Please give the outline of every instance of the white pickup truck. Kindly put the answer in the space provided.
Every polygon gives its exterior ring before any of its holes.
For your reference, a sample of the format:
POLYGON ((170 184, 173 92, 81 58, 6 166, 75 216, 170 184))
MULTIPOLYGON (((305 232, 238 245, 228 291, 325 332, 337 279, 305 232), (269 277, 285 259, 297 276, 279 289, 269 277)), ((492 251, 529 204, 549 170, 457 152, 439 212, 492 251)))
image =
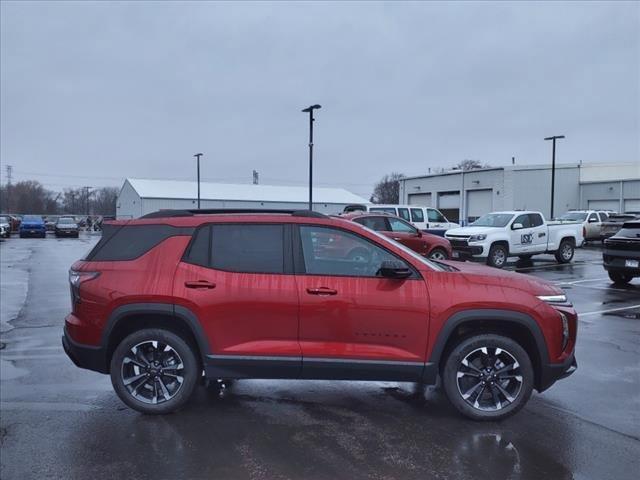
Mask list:
POLYGON ((500 268, 504 267, 509 256, 517 256, 523 259, 528 259, 533 255, 549 253, 554 254, 558 263, 569 263, 573 257, 575 247, 580 247, 584 242, 582 223, 546 222, 542 214, 535 211, 505 211, 486 214, 467 227, 448 230, 445 235, 452 245, 454 258, 469 258, 483 260, 489 265, 500 268))

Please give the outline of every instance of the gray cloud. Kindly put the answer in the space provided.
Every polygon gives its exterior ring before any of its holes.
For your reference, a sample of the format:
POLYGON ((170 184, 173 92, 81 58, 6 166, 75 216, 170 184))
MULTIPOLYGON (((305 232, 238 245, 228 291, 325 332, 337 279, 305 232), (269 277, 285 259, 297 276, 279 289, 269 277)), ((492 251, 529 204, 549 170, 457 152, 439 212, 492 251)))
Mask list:
POLYGON ((322 103, 316 126, 318 183, 345 186, 356 193, 369 194, 371 184, 391 169, 417 175, 431 167, 448 166, 469 157, 496 165, 508 163, 513 155, 522 163, 548 162, 550 146, 541 139, 554 133, 568 136, 559 147, 560 161, 636 161, 640 159, 640 4, 634 2, 500 3, 153 3, 132 3, 1 2, 1 161, 13 165, 16 179, 46 173, 38 178, 55 189, 64 184, 117 184, 120 177, 188 178, 194 174, 193 152, 206 152, 203 173, 207 179, 250 182, 252 168, 260 171, 262 183, 304 183, 307 175, 306 119, 299 110, 310 103, 322 103))

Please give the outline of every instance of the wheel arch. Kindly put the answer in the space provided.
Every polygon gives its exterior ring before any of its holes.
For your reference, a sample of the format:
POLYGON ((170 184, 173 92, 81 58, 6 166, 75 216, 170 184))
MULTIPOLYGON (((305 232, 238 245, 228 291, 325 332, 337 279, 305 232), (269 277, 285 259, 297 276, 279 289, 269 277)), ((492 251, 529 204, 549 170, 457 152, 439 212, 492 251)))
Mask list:
POLYGON ((536 322, 530 315, 520 312, 495 309, 474 309, 456 313, 447 319, 437 337, 428 362, 429 364, 438 366, 434 373, 439 374, 450 351, 462 340, 479 333, 491 333, 505 336, 511 338, 522 346, 530 357, 534 370, 536 387, 540 384, 544 365, 549 362, 547 345, 542 331, 536 322))
POLYGON ((210 351, 208 340, 195 314, 188 309, 178 305, 159 303, 137 303, 120 306, 111 313, 104 329, 101 342, 105 353, 107 369, 110 364, 113 353, 119 344, 127 335, 144 328, 164 328, 181 336, 196 349, 196 355, 203 365, 205 357, 210 351))

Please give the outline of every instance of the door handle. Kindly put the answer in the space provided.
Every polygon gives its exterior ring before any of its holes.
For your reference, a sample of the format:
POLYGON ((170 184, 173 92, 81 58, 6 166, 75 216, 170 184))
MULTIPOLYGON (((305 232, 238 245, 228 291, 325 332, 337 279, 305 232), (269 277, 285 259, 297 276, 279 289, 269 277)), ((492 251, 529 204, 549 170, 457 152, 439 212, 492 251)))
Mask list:
POLYGON ((401 240, 401 237, 393 237, 394 240, 399 241, 401 240))
POLYGON ((307 288, 307 293, 313 295, 325 295, 323 296, 335 295, 337 294, 337 290, 328 288, 326 287, 321 287, 319 288, 307 288))
POLYGON ((195 281, 185 281, 185 288, 202 289, 212 289, 216 287, 216 284, 208 281, 202 280, 199 280, 195 281))

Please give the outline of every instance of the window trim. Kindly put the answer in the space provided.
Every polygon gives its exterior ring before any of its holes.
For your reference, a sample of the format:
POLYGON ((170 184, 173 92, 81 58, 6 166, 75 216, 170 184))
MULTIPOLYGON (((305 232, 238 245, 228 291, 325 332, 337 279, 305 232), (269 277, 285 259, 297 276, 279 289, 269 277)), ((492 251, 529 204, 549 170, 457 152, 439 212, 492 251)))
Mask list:
POLYGON ((306 272, 302 243, 300 227, 312 227, 336 230, 350 234, 360 238, 365 241, 370 243, 383 250, 408 266, 412 271, 412 275, 403 280, 422 280, 423 278, 418 269, 410 262, 401 256, 382 245, 357 232, 339 227, 339 226, 319 224, 296 223, 292 225, 293 229, 293 233, 292 237, 293 243, 293 251, 294 269, 295 275, 303 276, 326 277, 348 278, 369 279, 377 279, 381 280, 386 277, 357 275, 335 274, 328 274, 310 273, 306 272))
POLYGON ((191 265, 195 265, 209 270, 241 275, 295 275, 294 266, 292 236, 293 224, 281 222, 209 222, 202 224, 195 229, 197 231, 202 228, 209 228, 208 259, 208 265, 203 265, 189 261, 188 257, 196 236, 194 232, 188 245, 185 250, 181 259, 181 262, 191 265), (243 272, 218 268, 214 268, 212 264, 212 248, 213 228, 216 225, 223 225, 246 226, 258 225, 283 226, 283 272, 243 272))

